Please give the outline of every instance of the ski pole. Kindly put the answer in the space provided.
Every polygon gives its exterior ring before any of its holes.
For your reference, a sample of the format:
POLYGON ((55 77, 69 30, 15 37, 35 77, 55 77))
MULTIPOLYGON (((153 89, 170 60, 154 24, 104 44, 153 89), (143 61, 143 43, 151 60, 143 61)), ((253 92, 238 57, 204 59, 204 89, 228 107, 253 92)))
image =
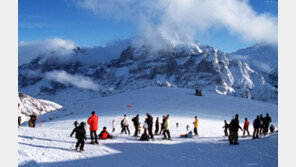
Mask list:
POLYGON ((37 117, 37 118, 39 122, 40 127, 42 128, 40 120, 38 116, 37 117))

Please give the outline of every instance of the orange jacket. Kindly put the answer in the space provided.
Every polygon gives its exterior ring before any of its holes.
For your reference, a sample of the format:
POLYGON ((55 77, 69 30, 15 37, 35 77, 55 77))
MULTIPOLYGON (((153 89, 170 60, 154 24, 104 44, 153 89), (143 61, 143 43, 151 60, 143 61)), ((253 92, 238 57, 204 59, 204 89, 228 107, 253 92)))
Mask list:
POLYGON ((248 119, 246 122, 245 120, 244 128, 245 130, 248 129, 249 123, 248 119))
POLYGON ((88 120, 87 122, 90 126, 90 131, 96 131, 98 128, 98 123, 99 117, 95 114, 93 114, 88 120))
POLYGON ((99 139, 107 139, 109 137, 109 133, 106 131, 102 131, 99 136, 99 139))

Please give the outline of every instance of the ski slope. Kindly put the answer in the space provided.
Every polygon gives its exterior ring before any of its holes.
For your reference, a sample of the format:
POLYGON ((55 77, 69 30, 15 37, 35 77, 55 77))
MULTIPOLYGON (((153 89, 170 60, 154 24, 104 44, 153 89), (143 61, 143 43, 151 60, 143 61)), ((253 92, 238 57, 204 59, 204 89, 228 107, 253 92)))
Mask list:
MULTIPOLYGON (((223 136, 223 120, 225 119, 229 122, 234 114, 238 113, 240 116, 240 124, 243 126, 244 117, 248 117, 251 125, 257 114, 262 114, 269 113, 273 121, 272 123, 277 127, 277 117, 278 109, 276 104, 262 102, 229 96, 218 95, 214 93, 207 92, 203 92, 204 96, 200 97, 194 96, 193 91, 188 89, 162 88, 145 88, 113 96, 90 98, 83 93, 77 94, 70 101, 63 97, 69 97, 72 92, 65 92, 57 97, 55 102, 64 106, 63 110, 50 112, 40 116, 42 124, 42 128, 38 126, 34 129, 27 127, 26 122, 18 130, 18 160, 19 166, 106 166, 226 166, 277 166, 278 160, 278 135, 274 134, 258 140, 251 140, 251 137, 239 138, 240 145, 236 146, 230 146, 223 136), (162 115, 170 114, 172 141, 160 140, 161 136, 156 136, 155 140, 147 142, 139 141, 138 138, 132 137, 134 130, 131 120, 130 125, 131 136, 120 134, 120 120, 125 112, 130 120, 138 113, 140 114, 140 121, 143 125, 146 111, 152 114, 155 122, 157 116, 161 118, 162 115), (105 125, 110 132, 113 118, 116 123, 116 130, 113 134, 117 138, 110 140, 100 141, 100 145, 95 145, 85 144, 85 153, 80 153, 73 150, 76 142, 75 138, 69 136, 74 127, 73 123, 75 120, 82 121, 86 121, 93 109, 99 117, 99 132, 105 125), (187 139, 179 138, 180 134, 187 133, 185 125, 189 125, 192 131, 195 114, 199 119, 199 137, 187 139), (125 105, 132 105, 132 108, 127 109, 125 105), (176 128, 176 122, 180 124, 176 128)), ((253 128, 250 124, 250 133, 253 133, 253 128)), ((89 142, 89 131, 87 126, 86 128, 89 142)), ((239 134, 241 137, 242 133, 240 130, 239 134)))

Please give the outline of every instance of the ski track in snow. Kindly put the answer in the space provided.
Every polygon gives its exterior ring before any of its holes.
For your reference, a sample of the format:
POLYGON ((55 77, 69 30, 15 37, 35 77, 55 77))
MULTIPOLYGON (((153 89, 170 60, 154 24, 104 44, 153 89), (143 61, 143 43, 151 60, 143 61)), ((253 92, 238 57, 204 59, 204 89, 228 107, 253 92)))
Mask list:
MULTIPOLYGON (((131 92, 110 97, 95 99, 79 100, 67 103, 61 103, 66 110, 51 112, 40 116, 42 127, 36 121, 36 128, 29 128, 25 122, 18 130, 18 162, 19 166, 27 166, 31 167, 38 166, 67 166, 71 167, 82 166, 176 166, 199 166, 203 167, 222 166, 272 167, 278 165, 278 134, 269 135, 264 138, 256 140, 251 140, 251 137, 240 137, 238 146, 230 146, 224 135, 222 127, 224 125, 223 120, 226 119, 228 123, 235 113, 240 113, 240 125, 243 126, 244 117, 248 117, 250 122, 249 132, 252 134, 253 130, 252 123, 254 118, 257 114, 269 112, 273 120, 273 124, 277 127, 277 105, 233 97, 216 95, 205 92, 205 96, 201 97, 194 97, 187 89, 179 89, 160 88, 156 89, 144 89, 131 92), (75 135, 69 136, 74 127, 73 123, 76 120, 85 122, 89 116, 92 108, 98 108, 97 113, 99 117, 99 133, 105 125, 110 133, 112 126, 112 120, 114 119, 116 123, 115 139, 100 141, 99 145, 86 144, 90 142, 89 127, 86 126, 88 140, 85 145, 85 152, 81 153, 74 150, 76 142, 75 135), (158 139, 164 136, 156 136, 156 139, 152 141, 139 141, 138 138, 132 137, 134 129, 131 119, 138 113, 135 111, 139 111, 140 117, 140 122, 143 124, 146 112, 155 111, 152 113, 154 124, 158 116, 162 122, 162 114, 170 114, 172 141, 158 139), (132 104, 134 107, 126 112, 129 120, 131 135, 120 134, 120 119, 124 113, 122 112, 126 104, 132 104), (190 126, 191 131, 193 127, 194 115, 197 113, 199 120, 198 137, 187 139, 179 138, 179 135, 187 133, 186 129, 186 125, 190 126), (176 122, 180 124, 176 129, 176 122), (158 92, 158 96, 154 95, 158 92)), ((239 137, 243 132, 239 131, 239 137)))

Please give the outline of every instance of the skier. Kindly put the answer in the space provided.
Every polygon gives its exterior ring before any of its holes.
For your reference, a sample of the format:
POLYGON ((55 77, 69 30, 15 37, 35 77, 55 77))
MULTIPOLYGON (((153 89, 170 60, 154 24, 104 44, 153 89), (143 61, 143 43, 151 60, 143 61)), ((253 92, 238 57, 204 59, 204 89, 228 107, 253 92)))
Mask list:
POLYGON ((275 128, 273 124, 271 124, 270 129, 270 133, 272 134, 274 132, 275 128))
POLYGON ((21 126, 21 116, 18 116, 18 127, 21 126))
POLYGON ((161 125, 161 129, 159 134, 162 134, 164 129, 164 125, 165 119, 166 118, 163 114, 163 117, 161 125))
POLYGON ((229 142, 231 145, 235 145, 239 144, 238 141, 238 131, 239 129, 243 130, 239 124, 239 116, 237 113, 230 123, 229 127, 230 131, 229 142))
POLYGON ((30 119, 28 123, 29 123, 29 127, 30 127, 34 128, 35 126, 35 122, 37 117, 35 113, 34 112, 31 116, 30 114, 30 119))
POLYGON ((198 119, 196 115, 195 118, 195 122, 193 122, 194 126, 194 135, 198 136, 198 130, 197 132, 198 124, 198 119))
POLYGON ((268 130, 270 122, 272 121, 271 118, 267 112, 266 115, 266 116, 263 121, 263 127, 264 131, 263 129, 264 137, 268 132, 268 130))
POLYGON ((146 129, 145 129, 143 134, 141 135, 140 140, 141 141, 149 141, 149 135, 147 133, 146 129))
POLYGON ((155 135, 158 135, 159 127, 159 117, 157 117, 155 125, 155 135))
POLYGON ((182 137, 187 138, 192 138, 193 136, 193 135, 192 131, 189 131, 188 133, 184 135, 180 135, 181 139, 182 137))
POLYGON ((143 125, 144 133, 148 134, 147 133, 148 127, 147 120, 148 122, 147 118, 146 118, 143 125))
POLYGON ((176 126, 177 129, 179 125, 179 124, 177 121, 176 126))
POLYGON ((128 130, 128 134, 130 135, 129 124, 126 114, 124 116, 124 120, 123 118, 122 123, 123 128, 121 132, 121 133, 125 132, 126 135, 128 130))
POLYGON ((224 136, 228 136, 229 125, 225 119, 224 121, 224 126, 221 128, 224 128, 224 136))
POLYGON ((124 130, 123 119, 122 119, 120 123, 121 127, 121 134, 122 134, 124 130))
POLYGON ((189 131, 189 125, 186 126, 186 131, 189 131))
POLYGON ((146 113, 147 117, 148 131, 150 138, 153 139, 154 138, 152 130, 153 126, 153 117, 148 113, 146 113))
POLYGON ((113 120, 112 123, 112 132, 116 131, 115 130, 116 124, 115 125, 115 120, 113 120))
POLYGON ((77 120, 73 123, 75 127, 77 127, 79 123, 78 122, 77 120))
POLYGON ((99 118, 95 113, 95 111, 93 111, 91 112, 92 116, 87 120, 87 122, 90 126, 90 127, 89 131, 90 129, 91 142, 89 143, 94 144, 99 144, 97 137, 97 133, 96 132, 98 128, 98 122, 99 118), (95 142, 94 140, 95 138, 95 142))
POLYGON ((137 114, 133 119, 132 117, 132 121, 134 125, 135 131, 134 136, 137 137, 138 136, 138 132, 139 120, 139 115, 137 114))
POLYGON ((195 89, 195 95, 198 96, 202 96, 202 93, 200 89, 200 91, 197 89, 195 89))
POLYGON ((249 133, 248 134, 248 136, 250 136, 249 129, 248 131, 249 126, 249 122, 247 118, 245 118, 245 121, 243 129, 244 129, 243 132, 243 136, 245 136, 245 132, 249 133))
POLYGON ((139 122, 138 129, 138 133, 141 134, 141 122, 139 122))
POLYGON ((111 139, 114 137, 107 132, 107 128, 105 127, 102 128, 104 129, 100 132, 99 136, 99 140, 111 139))
POLYGON ((80 147, 80 152, 85 151, 84 148, 85 140, 87 140, 86 136, 85 123, 83 122, 81 122, 79 126, 74 128, 71 134, 70 135, 71 138, 72 136, 75 132, 75 136, 77 140, 77 142, 75 148, 77 152, 78 150, 79 145, 80 147))
POLYGON ((163 135, 164 133, 164 139, 167 139, 167 135, 168 136, 168 140, 171 140, 170 133, 169 129, 170 131, 170 125, 169 116, 168 114, 167 116, 164 123, 164 130, 163 135))
POLYGON ((253 122, 253 129, 254 127, 253 138, 252 139, 260 138, 259 137, 259 132, 261 123, 260 122, 260 118, 258 114, 256 118, 253 122))
POLYGON ((263 134, 263 127, 264 123, 263 125, 264 119, 264 118, 262 114, 260 114, 260 122, 259 133, 260 135, 263 134))

